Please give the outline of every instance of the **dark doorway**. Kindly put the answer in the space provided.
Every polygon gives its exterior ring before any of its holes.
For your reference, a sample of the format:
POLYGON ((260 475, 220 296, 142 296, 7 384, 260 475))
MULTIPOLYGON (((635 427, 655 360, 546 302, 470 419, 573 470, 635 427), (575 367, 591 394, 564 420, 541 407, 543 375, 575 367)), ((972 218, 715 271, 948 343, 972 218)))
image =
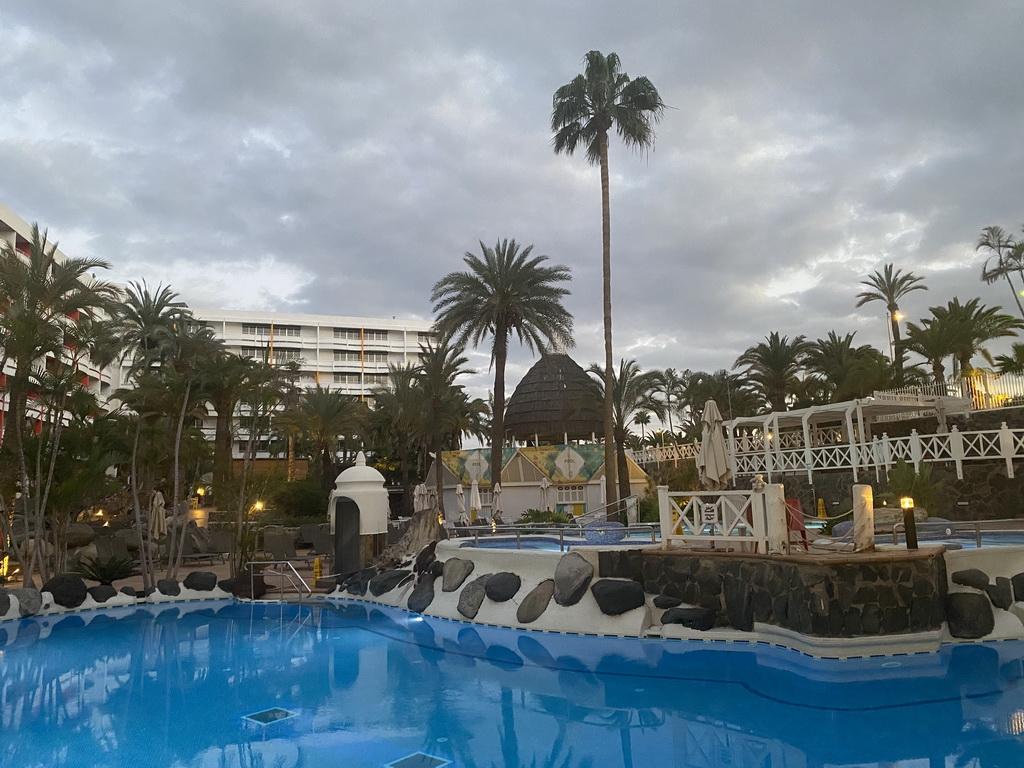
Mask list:
POLYGON ((363 567, 360 542, 360 514, 358 505, 352 500, 346 497, 340 497, 335 500, 334 513, 335 521, 335 555, 334 572, 340 575, 346 575, 356 572, 363 567))

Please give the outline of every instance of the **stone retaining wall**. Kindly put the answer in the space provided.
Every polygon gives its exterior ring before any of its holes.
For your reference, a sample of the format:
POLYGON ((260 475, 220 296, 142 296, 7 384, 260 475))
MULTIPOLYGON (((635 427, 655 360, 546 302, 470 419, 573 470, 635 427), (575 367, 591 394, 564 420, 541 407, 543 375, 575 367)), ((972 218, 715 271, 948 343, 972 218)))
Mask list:
POLYGON ((834 562, 807 556, 764 556, 730 553, 682 553, 647 550, 604 551, 600 552, 599 576, 639 579, 648 593, 665 595, 715 612, 718 625, 750 632, 755 622, 770 624, 811 636, 828 637, 858 637, 938 630, 943 625, 947 580, 941 548, 927 548, 912 554, 859 556, 856 561, 834 562))

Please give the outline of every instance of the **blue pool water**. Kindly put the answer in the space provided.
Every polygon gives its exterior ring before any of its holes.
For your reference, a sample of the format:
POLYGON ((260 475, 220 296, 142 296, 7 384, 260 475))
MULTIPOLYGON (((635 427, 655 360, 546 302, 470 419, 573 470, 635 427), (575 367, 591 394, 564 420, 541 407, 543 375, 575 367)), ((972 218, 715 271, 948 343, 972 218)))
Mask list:
POLYGON ((0 624, 0 766, 258 768, 424 766, 585 768, 671 766, 694 768, 786 768, 792 766, 862 766, 1018 768, 1024 758, 1024 643, 962 644, 931 655, 825 662, 767 646, 587 637, 515 631, 418 617, 395 610, 349 602, 300 608, 224 602, 168 608, 158 615, 129 609, 0 624), (269 710, 267 725, 246 718, 269 710))

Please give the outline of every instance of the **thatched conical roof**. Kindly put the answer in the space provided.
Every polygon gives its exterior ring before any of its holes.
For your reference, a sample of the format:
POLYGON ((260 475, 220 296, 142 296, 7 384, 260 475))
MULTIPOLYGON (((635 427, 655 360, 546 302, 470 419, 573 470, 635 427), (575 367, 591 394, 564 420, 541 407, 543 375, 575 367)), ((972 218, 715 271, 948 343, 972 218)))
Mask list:
POLYGON ((593 381, 580 366, 566 354, 547 351, 526 374, 508 400, 505 413, 505 428, 507 436, 527 441, 537 436, 544 442, 561 442, 565 434, 570 439, 588 439, 593 435, 603 438, 603 422, 599 397, 593 381))

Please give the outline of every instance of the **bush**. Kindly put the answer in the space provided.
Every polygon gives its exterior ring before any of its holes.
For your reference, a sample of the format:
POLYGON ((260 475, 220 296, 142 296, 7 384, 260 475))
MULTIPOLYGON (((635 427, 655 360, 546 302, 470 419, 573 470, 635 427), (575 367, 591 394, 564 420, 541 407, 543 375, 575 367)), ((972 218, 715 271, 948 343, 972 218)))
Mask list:
POLYGON ((519 523, 542 523, 565 524, 571 523, 573 518, 568 514, 555 511, 544 511, 537 509, 529 509, 522 513, 516 522, 519 523))
POLYGON ((321 488, 319 481, 307 479, 288 483, 274 495, 275 511, 285 518, 314 517, 322 519, 326 517, 329 492, 321 488))
POLYGON ((102 585, 111 585, 114 581, 131 577, 134 573, 134 564, 130 558, 123 558, 113 557, 108 559, 90 558, 82 559, 74 570, 74 572, 86 579, 98 582, 102 585))

